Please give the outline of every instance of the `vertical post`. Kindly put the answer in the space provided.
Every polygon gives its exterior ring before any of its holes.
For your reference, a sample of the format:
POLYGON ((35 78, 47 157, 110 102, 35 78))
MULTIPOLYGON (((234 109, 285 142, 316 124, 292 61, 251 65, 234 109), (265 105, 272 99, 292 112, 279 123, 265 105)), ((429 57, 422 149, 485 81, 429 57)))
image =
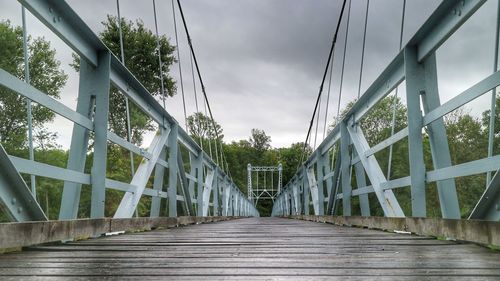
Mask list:
POLYGON ((303 188, 302 187, 303 193, 303 205, 304 215, 309 215, 309 197, 310 193, 309 189, 309 185, 306 173, 306 170, 304 166, 301 169, 302 178, 302 182, 303 188))
MULTIPOLYGON (((452 166, 451 158, 445 126, 442 118, 439 118, 427 126, 434 168, 438 169, 452 166)), ((440 106, 440 101, 438 89, 436 58, 435 54, 431 54, 424 62, 426 90, 422 97, 422 102, 425 114, 440 106)), ((437 182, 437 189, 439 197, 442 217, 449 219, 459 219, 461 217, 455 183, 455 178, 449 179, 437 182)))
POLYGON ((176 124, 172 124, 170 133, 168 137, 168 143, 169 153, 168 157, 169 173, 168 197, 168 217, 177 217, 177 190, 178 158, 178 141, 177 143, 178 135, 178 124, 174 123, 176 124))
POLYGON ((196 191, 197 197, 197 216, 203 216, 204 204, 209 204, 209 201, 204 202, 204 193, 203 188, 204 190, 203 169, 203 151, 200 151, 198 155, 195 159, 195 165, 197 172, 196 171, 197 179, 197 193, 196 191))
POLYGON ((282 169, 283 171, 282 165, 280 162, 278 165, 278 187, 277 194, 280 194, 281 193, 282 183, 282 169))
MULTIPOLYGON (((23 42, 24 66, 25 78, 25 82, 30 85, 29 57, 28 59, 28 46, 27 42, 28 38, 27 31, 25 9, 22 5, 22 20, 23 42)), ((32 121, 32 104, 30 99, 26 99, 27 107, 27 112, 28 134, 29 158, 32 161, 34 161, 33 132, 32 121)), ((36 191, 36 179, 35 175, 30 175, 30 181, 31 191, 35 200, 36 200, 37 196, 36 191)), ((48 209, 47 211, 47 217, 48 215, 48 209)))
MULTIPOLYGON (((153 190, 155 190, 159 192, 163 190, 164 177, 165 167, 159 164, 155 164, 155 170, 153 186, 153 190)), ((160 212, 161 198, 162 197, 157 196, 153 196, 151 200, 151 204, 150 217, 158 217, 160 212)), ((165 148, 163 148, 158 159, 165 160, 166 156, 166 153, 165 148)))
POLYGON ((321 155, 321 151, 319 149, 317 152, 316 164, 317 172, 316 170, 317 175, 317 179, 316 179, 318 191, 318 215, 324 215, 324 183, 324 175, 323 171, 324 163, 324 157, 326 156, 321 155))
MULTIPOLYGON (((235 212, 234 212, 237 217, 239 215, 240 199, 240 194, 241 193, 237 192, 235 194, 235 212)), ((236 189, 236 187, 234 186, 232 187, 236 189)))
MULTIPOLYGON (((367 186, 366 177, 366 175, 363 166, 361 162, 359 162, 354 165, 354 168, 356 177, 357 187, 358 189, 367 186)), ((361 213, 362 216, 370 216, 370 208, 369 203, 368 194, 364 193, 366 194, 360 194, 359 197, 361 213)))
MULTIPOLYGON (((330 153, 326 151, 324 159, 324 164, 323 164, 325 171, 324 169, 324 174, 325 176, 332 172, 332 167, 333 163, 334 162, 330 161, 330 153)), ((327 198, 330 198, 330 195, 332 191, 333 181, 332 182, 332 177, 327 178, 329 179, 325 179, 326 189, 326 194, 327 198)), ((325 215, 327 212, 327 210, 325 210, 325 215)))
MULTIPOLYGON (((489 123, 488 142, 488 157, 493 157, 493 151, 495 136, 495 130, 496 108, 496 97, 497 87, 494 87, 491 92, 490 117, 489 123)), ((493 72, 497 72, 498 68, 499 49, 500 31, 500 1, 498 1, 497 6, 496 25, 495 40, 494 49, 493 68, 493 72)), ((486 188, 488 189, 490 185, 491 179, 491 172, 487 172, 486 177, 486 188)))
POLYGON ((248 199, 252 201, 253 204, 252 187, 252 168, 250 163, 248 163, 247 166, 247 195, 248 199))
POLYGON ((341 133, 340 142, 341 166, 342 196, 343 216, 351 216, 351 199, 352 189, 351 185, 350 164, 351 159, 349 151, 349 143, 350 141, 349 136, 345 122, 340 122, 340 135, 341 133))
POLYGON ((223 215, 225 216, 229 216, 230 206, 231 189, 229 185, 227 183, 225 178, 223 178, 223 187, 224 191, 223 198, 223 215))
MULTIPOLYGON (((85 60, 80 60, 79 90, 77 102, 76 112, 88 117, 89 119, 93 116, 95 100, 94 89, 95 85, 93 82, 97 75, 97 70, 93 67, 85 60)), ((88 129, 77 124, 73 124, 72 134, 67 166, 68 169, 80 172, 84 172, 90 132, 88 129)), ((59 216, 60 220, 76 219, 77 217, 81 191, 81 184, 72 182, 65 181, 62 194, 60 211, 59 216)))
POLYGON ((333 176, 331 178, 332 189, 329 195, 329 200, 327 208, 327 215, 331 215, 335 214, 335 210, 337 205, 337 197, 341 167, 341 161, 340 150, 338 150, 337 153, 335 161, 334 172, 333 176))
POLYGON ((213 215, 215 216, 219 216, 221 215, 220 211, 219 202, 220 193, 219 195, 219 175, 217 165, 214 169, 214 173, 213 190, 213 215))
MULTIPOLYGON (((190 168, 189 175, 196 178, 197 164, 196 156, 191 152, 189 152, 189 156, 190 168)), ((195 196, 196 195, 195 188, 195 181, 191 179, 188 179, 188 187, 189 193, 191 196, 195 196)), ((191 198, 194 199, 196 198, 191 198)))
POLYGON ((417 48, 413 46, 404 48, 407 106, 408 130, 409 159, 410 169, 411 194, 412 214, 413 217, 426 217, 425 180, 425 174, 426 172, 423 155, 422 126, 422 114, 420 106, 420 95, 425 94, 427 90, 426 83, 424 66, 417 61, 417 48))
POLYGON ((290 190, 287 190, 285 198, 286 198, 286 210, 285 215, 287 216, 291 214, 291 210, 293 206, 292 207, 293 202, 292 201, 292 196, 290 190))
POLYGON ((91 172, 92 195, 91 202, 91 218, 100 218, 105 216, 105 185, 106 173, 107 151, 108 118, 109 108, 110 73, 110 64, 111 56, 109 51, 100 51, 98 54, 98 65, 92 76, 91 83, 93 83, 93 95, 95 95, 94 139, 94 145, 93 164, 91 172))

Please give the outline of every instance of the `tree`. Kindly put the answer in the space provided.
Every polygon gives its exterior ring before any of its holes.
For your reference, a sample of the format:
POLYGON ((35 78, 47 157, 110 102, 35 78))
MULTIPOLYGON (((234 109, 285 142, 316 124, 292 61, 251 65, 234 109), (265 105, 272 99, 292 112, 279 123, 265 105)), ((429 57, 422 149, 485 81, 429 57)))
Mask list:
POLYGON ((42 127, 36 127, 34 130, 34 138, 35 142, 40 149, 40 150, 44 151, 56 149, 60 149, 60 145, 56 142, 57 137, 57 133, 48 131, 46 128, 42 127))
MULTIPOLYGON (((152 31, 146 28, 141 20, 137 20, 134 22, 121 18, 121 24, 123 39, 125 65, 153 96, 163 99, 176 94, 176 87, 175 80, 169 75, 170 67, 175 61, 173 53, 175 49, 170 43, 166 36, 157 37, 152 31), (162 65, 161 72, 163 78, 165 93, 161 93, 161 80, 159 72, 160 67, 158 57, 158 38, 159 42, 162 65)), ((110 95, 110 109, 110 126, 113 131, 119 135, 126 136, 126 107, 124 97, 118 92, 116 88, 112 88, 110 95)), ((134 104, 130 103, 130 122, 132 134, 131 141, 137 144, 142 144, 142 136, 145 131, 154 129, 151 119, 138 108, 134 104)), ((104 29, 99 35, 101 39, 115 55, 121 54, 120 47, 120 41, 117 17, 108 15, 107 21, 102 22, 104 29)))
MULTIPOLYGON (((301 158, 304 149, 304 145, 303 141, 298 143, 294 143, 289 147, 281 148, 277 149, 279 154, 279 161, 283 167, 283 185, 285 185, 294 175, 297 171, 297 167, 300 167, 301 163, 301 158)), ((304 153, 303 161, 307 160, 310 155, 312 154, 313 150, 308 144, 306 146, 304 153)))
MULTIPOLYGON (((164 99, 172 96, 176 94, 176 85, 175 81, 169 74, 170 68, 176 61, 173 54, 175 47, 171 45, 167 37, 163 35, 159 37, 159 43, 162 63, 161 74, 163 78, 164 93, 161 92, 161 80, 159 71, 160 67, 158 57, 158 37, 150 30, 146 28, 141 20, 132 21, 121 18, 121 23, 123 39, 125 65, 131 72, 152 95, 160 99, 164 99)), ((121 136, 127 136, 126 109, 125 98, 113 85, 110 92, 109 117, 110 130, 121 136)), ((134 104, 129 103, 130 113, 131 141, 139 146, 142 142, 144 132, 154 130, 155 127, 151 119, 134 104)), ((117 57, 121 57, 120 40, 117 17, 108 15, 107 20, 102 22, 104 29, 99 35, 100 38, 106 45, 117 57)), ((74 55, 74 62, 72 65, 75 69, 79 70, 79 59, 74 55)))
MULTIPOLYGON (((500 96, 497 95, 496 100, 494 127, 494 138, 493 155, 495 155, 500 154, 500 96)), ((492 110, 488 110, 484 112, 483 111, 481 122, 482 120, 482 125, 485 130, 485 135, 489 136, 490 115, 490 111, 492 110)))
MULTIPOLYGON (((370 146, 372 146, 389 137, 391 132, 393 115, 394 111, 394 106, 396 107, 395 116, 395 132, 397 132, 405 127, 406 127, 406 108, 399 97, 389 96, 379 102, 361 119, 359 123, 370 146)), ((335 118, 329 128, 333 129, 347 114, 356 102, 355 100, 348 103, 338 118, 335 118)))
POLYGON ((223 130, 219 124, 216 121, 212 122, 211 118, 205 115, 200 112, 197 112, 187 117, 187 127, 190 134, 195 140, 206 139, 217 139, 220 141, 224 138, 223 130))
MULTIPOLYGON (((459 108, 446 116, 444 120, 448 137, 448 141, 450 150, 452 165, 456 165, 475 160, 487 156, 488 129, 483 130, 480 119, 473 117, 462 108, 459 108)), ((455 179, 459 200, 462 217, 467 217, 475 206, 483 192, 485 187, 485 174, 480 174, 464 177, 460 177, 455 179)), ((487 116, 490 112, 484 112, 482 116, 487 116)), ((487 120, 489 121, 489 115, 487 120)))
POLYGON ((270 143, 271 141, 271 137, 269 136, 262 130, 255 128, 251 130, 251 136, 249 140, 249 141, 253 148, 254 148, 259 152, 263 152, 267 150, 271 147, 270 143))
MULTIPOLYGON (((43 38, 39 38, 33 39, 29 36, 28 41, 28 57, 30 76, 30 84, 53 98, 59 98, 60 91, 65 84, 68 76, 60 69, 60 63, 55 57, 55 50, 51 48, 50 43, 43 38)), ((2 116, 8 116, 8 118, 0 118, 0 141, 5 148, 11 153, 27 147, 27 128, 26 99, 16 93, 2 87, 0 90, 0 112, 2 112, 2 116)), ((24 79, 24 66, 22 28, 11 26, 10 21, 2 21, 0 24, 0 47, 0 68, 21 79, 24 79)), ((32 111, 33 125, 35 129, 42 130, 44 124, 53 120, 55 116, 53 112, 46 108, 35 103, 32 103, 32 111)))

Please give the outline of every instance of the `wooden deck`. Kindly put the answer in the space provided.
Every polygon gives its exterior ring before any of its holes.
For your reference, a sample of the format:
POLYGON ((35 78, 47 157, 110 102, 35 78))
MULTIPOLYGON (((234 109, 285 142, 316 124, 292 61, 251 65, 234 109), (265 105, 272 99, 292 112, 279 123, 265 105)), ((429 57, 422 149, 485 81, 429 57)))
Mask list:
POLYGON ((326 224, 296 220, 273 218, 249 218, 243 219, 107 237, 64 244, 30 247, 21 252, 0 255, 0 280, 193 280, 360 280, 500 280, 500 252, 471 244, 460 244, 423 237, 356 228, 342 227, 326 224))

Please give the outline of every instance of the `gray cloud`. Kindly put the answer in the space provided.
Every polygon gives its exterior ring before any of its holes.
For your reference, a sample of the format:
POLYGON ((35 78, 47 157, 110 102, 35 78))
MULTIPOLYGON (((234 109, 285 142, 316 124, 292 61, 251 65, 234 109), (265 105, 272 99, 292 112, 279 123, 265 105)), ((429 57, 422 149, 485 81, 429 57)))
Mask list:
MULTIPOLYGON (((342 1, 321 0, 311 1, 287 0, 216 0, 183 0, 183 7, 200 65, 215 118, 222 124, 227 141, 248 138, 251 128, 261 128, 271 135, 274 146, 283 146, 304 140, 342 1)), ((438 54, 441 96, 444 101, 491 72, 495 14, 494 1, 489 1, 452 39, 454 44, 446 44, 438 54)), ((362 89, 366 89, 397 53, 402 1, 386 0, 371 0, 369 15, 362 89)), ((342 104, 354 99, 357 95, 365 1, 353 0, 347 52, 342 104)), ((99 32, 106 15, 116 13, 115 0, 92 0, 84 1, 70 0, 70 4, 95 32, 99 32)), ((74 107, 78 82, 77 76, 67 66, 72 52, 31 16, 28 23, 30 34, 43 35, 54 41, 60 58, 71 77, 62 97, 63 102, 74 107)), ((433 0, 408 0, 404 36, 404 41, 409 39, 440 2, 433 0)), ((121 0, 122 16, 131 19, 142 19, 149 28, 154 29, 151 1, 121 0)), ((177 14, 180 41, 180 48, 188 110, 191 114, 195 109, 186 39, 177 14)), ((345 26, 344 20, 339 36, 335 57, 329 115, 333 115, 336 108, 345 26)), ((157 1, 160 33, 165 34, 174 42, 171 5, 170 1, 157 1)), ((15 24, 20 24, 20 5, 12 1, 1 0, 0 18, 11 18, 15 24)), ((179 91, 178 95, 167 102, 168 111, 183 125, 182 99, 179 91)), ((71 124, 57 119, 54 128, 64 123, 61 141, 64 145, 68 144, 71 124)), ((177 65, 172 68, 172 76, 179 78, 177 65)), ((486 103, 481 101, 477 107, 483 109, 486 103)), ((319 128, 323 127, 323 115, 319 128)))

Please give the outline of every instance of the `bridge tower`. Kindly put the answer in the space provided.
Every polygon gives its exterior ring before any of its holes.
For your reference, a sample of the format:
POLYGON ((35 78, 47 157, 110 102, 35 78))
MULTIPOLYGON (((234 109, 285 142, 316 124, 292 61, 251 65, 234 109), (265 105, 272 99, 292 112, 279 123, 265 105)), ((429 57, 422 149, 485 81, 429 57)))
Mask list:
POLYGON ((282 164, 280 163, 276 166, 253 166, 249 163, 247 166, 247 191, 248 199, 256 205, 260 199, 269 199, 274 200, 280 194, 282 186, 282 164), (277 182, 275 183, 274 177, 277 172, 277 182), (254 182, 253 174, 255 174, 255 180, 254 182))

